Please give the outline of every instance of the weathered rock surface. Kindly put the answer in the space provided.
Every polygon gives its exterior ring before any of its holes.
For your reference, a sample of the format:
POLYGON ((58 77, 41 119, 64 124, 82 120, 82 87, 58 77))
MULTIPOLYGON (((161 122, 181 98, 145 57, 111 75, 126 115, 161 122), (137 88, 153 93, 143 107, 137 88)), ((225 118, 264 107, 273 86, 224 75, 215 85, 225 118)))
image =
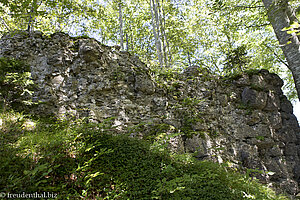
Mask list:
POLYGON ((176 78, 172 81, 160 77, 159 81, 155 81, 151 76, 151 71, 136 57, 113 48, 105 46, 92 39, 76 39, 62 33, 57 33, 49 37, 43 36, 40 32, 36 32, 31 35, 23 34, 17 34, 3 37, 0 41, 0 57, 12 57, 23 60, 31 66, 32 76, 38 88, 34 95, 34 100, 42 102, 35 112, 51 115, 61 116, 74 115, 80 117, 87 117, 93 121, 100 121, 114 116, 114 126, 119 132, 131 130, 133 136, 146 137, 166 134, 174 137, 169 140, 170 148, 175 151, 193 153, 197 159, 210 159, 222 162, 230 162, 234 167, 241 168, 258 169, 264 171, 256 177, 283 191, 295 196, 299 191, 298 184, 300 180, 300 129, 291 104, 283 94, 281 90, 283 82, 276 74, 272 74, 265 70, 251 74, 244 74, 235 80, 224 80, 194 66, 179 74, 175 74, 176 78))

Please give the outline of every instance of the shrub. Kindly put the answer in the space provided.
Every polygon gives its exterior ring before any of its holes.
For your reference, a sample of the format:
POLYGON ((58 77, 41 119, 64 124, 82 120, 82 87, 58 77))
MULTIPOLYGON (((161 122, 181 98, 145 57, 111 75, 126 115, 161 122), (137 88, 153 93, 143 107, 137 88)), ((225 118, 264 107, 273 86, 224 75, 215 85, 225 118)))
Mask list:
POLYGON ((20 61, 14 59, 2 57, 0 60, 0 102, 4 110, 10 107, 16 108, 19 107, 23 107, 24 104, 30 103, 30 97, 32 94, 33 80, 32 82, 31 77, 30 68, 20 61))
POLYGON ((24 191, 28 193, 45 191, 58 193, 58 199, 173 199, 202 199, 213 200, 226 199, 230 200, 251 199, 286 199, 276 195, 273 191, 246 176, 235 173, 231 169, 212 162, 195 160, 190 154, 172 154, 164 148, 155 145, 148 141, 130 137, 126 135, 117 135, 111 132, 111 124, 109 120, 100 124, 86 123, 82 121, 68 121, 41 119, 34 121, 31 117, 13 112, 0 114, 2 121, 0 132, 0 177, 0 187, 2 192, 19 193, 24 191), (26 127, 26 123, 31 120, 35 125, 30 128, 26 127))

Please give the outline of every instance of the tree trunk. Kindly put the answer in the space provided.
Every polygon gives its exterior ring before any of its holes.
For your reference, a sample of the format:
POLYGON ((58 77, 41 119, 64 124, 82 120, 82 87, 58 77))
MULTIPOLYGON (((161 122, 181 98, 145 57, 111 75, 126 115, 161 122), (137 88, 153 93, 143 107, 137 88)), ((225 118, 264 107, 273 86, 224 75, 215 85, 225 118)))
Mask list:
POLYGON ((162 19, 162 13, 161 8, 162 6, 160 4, 160 0, 156 0, 157 18, 157 29, 159 34, 158 35, 161 47, 162 53, 161 51, 162 57, 162 59, 165 66, 169 66, 168 65, 166 57, 166 46, 164 38, 164 33, 163 35, 164 29, 162 19))
POLYGON ((289 67, 292 73, 299 100, 300 100, 300 44, 298 36, 294 33, 288 35, 286 31, 281 30, 286 27, 290 27, 290 25, 293 21, 297 19, 295 16, 288 3, 288 0, 276 1, 278 0, 263 0, 264 5, 267 10, 269 19, 272 25, 277 38, 285 56, 287 60, 289 67))
POLYGON ((153 33, 154 34, 156 47, 158 60, 161 67, 163 66, 163 62, 161 46, 159 35, 159 29, 157 9, 156 5, 154 0, 150 0, 151 8, 152 21, 153 33))
POLYGON ((31 8, 29 14, 29 18, 27 27, 27 31, 29 32, 33 31, 33 23, 34 17, 36 13, 35 13, 37 10, 37 0, 34 0, 31 6, 31 8))
POLYGON ((128 34, 126 32, 126 51, 129 52, 129 47, 128 34))
POLYGON ((190 54, 191 53, 187 52, 188 55, 189 67, 191 67, 191 63, 190 54))
POLYGON ((163 51, 163 55, 165 66, 167 67, 169 66, 168 59, 168 54, 167 50, 168 42, 165 31, 165 15, 163 5, 164 7, 164 1, 162 0, 160 5, 159 0, 156 0, 157 2, 159 13, 159 18, 161 34, 162 45, 163 51))
POLYGON ((122 3, 120 0, 119 5, 119 17, 120 33, 120 48, 122 52, 124 50, 123 39, 123 20, 122 7, 122 3))
POLYGON ((11 31, 10 28, 2 17, 0 17, 1 20, 3 25, 4 25, 8 32, 9 31, 10 32, 11 31))
MULTIPOLYGON (((163 21, 162 25, 163 29, 163 34, 166 45, 166 47, 168 51, 168 53, 164 52, 168 55, 166 59, 167 59, 168 62, 165 63, 168 63, 169 61, 170 66, 172 61, 171 54, 169 44, 168 38, 167 38, 165 30, 166 28, 165 14, 163 6, 164 5, 164 1, 162 0, 162 13, 163 17, 162 15, 163 21)), ((166 64, 167 66, 169 65, 167 64, 166 64)))

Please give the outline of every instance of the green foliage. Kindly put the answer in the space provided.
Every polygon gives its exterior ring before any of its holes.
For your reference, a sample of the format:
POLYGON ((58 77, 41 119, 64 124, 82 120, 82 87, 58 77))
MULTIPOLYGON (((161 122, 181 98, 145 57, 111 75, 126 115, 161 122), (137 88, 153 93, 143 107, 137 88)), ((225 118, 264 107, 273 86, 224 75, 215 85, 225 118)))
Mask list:
POLYGON ((71 28, 75 22, 78 28, 82 25, 82 20, 86 20, 89 16, 96 16, 94 15, 102 10, 100 6, 98 11, 94 10, 91 6, 92 1, 89 0, 76 2, 68 0, 59 1, 57 0, 45 0, 41 1, 33 0, 26 0, 22 1, 14 0, 9 1, 2 1, 0 5, 0 11, 2 23, 0 25, 0 32, 5 32, 9 31, 22 30, 30 31, 35 30, 39 30, 45 33, 52 33, 56 31, 66 31, 66 27, 71 28))
MULTIPOLYGON (((112 124, 109 119, 100 124, 93 124, 80 121, 63 121, 52 119, 44 119, 34 120, 28 116, 13 112, 1 112, 0 117, 1 121, 0 130, 0 185, 2 192, 19 193, 25 191, 27 193, 47 191, 57 193, 59 199, 77 199, 81 198, 90 199, 232 199, 236 200, 245 199, 287 199, 275 195, 273 191, 247 176, 240 175, 228 168, 212 162, 202 162, 195 160, 190 154, 170 154, 165 148, 144 140, 129 137, 125 135, 118 135, 110 134, 112 124)), ((167 129, 162 124, 162 130, 167 129)))
POLYGON ((263 136, 257 136, 256 139, 262 141, 266 140, 265 139, 265 137, 263 136))
POLYGON ((297 92, 294 87, 295 83, 294 82, 292 73, 288 72, 287 71, 286 76, 284 79, 285 80, 285 84, 283 88, 284 91, 286 91, 286 94, 285 94, 290 101, 292 101, 298 98, 297 93, 297 92))
POLYGON ((192 125, 198 122, 203 122, 202 114, 197 107, 202 100, 196 98, 192 98, 188 97, 181 100, 177 101, 175 105, 172 107, 176 110, 176 114, 181 117, 179 117, 181 120, 181 127, 179 128, 182 134, 189 138, 193 136, 194 135, 202 135, 202 134, 196 131, 194 131, 192 125))
POLYGON ((142 136, 144 140, 153 141, 154 141, 163 136, 173 133, 177 131, 175 127, 171 125, 164 123, 159 124, 151 123, 139 123, 139 124, 129 127, 129 128, 128 132, 132 135, 136 135, 142 133, 144 134, 142 136))
POLYGON ((0 60, 0 102, 5 110, 8 107, 22 107, 26 104, 30 104, 30 97, 33 93, 32 88, 33 90, 33 82, 31 78, 30 68, 23 63, 19 61, 13 59, 1 57, 0 60))
POLYGON ((300 35, 300 29, 299 31, 300 26, 298 22, 294 22, 289 26, 291 27, 286 27, 282 29, 282 31, 286 31, 288 33, 286 34, 291 34, 295 33, 296 35, 300 35))
POLYGON ((223 79, 225 81, 230 81, 237 80, 241 78, 242 78, 243 73, 245 73, 250 76, 256 75, 260 73, 260 70, 258 69, 246 69, 244 70, 240 70, 232 71, 224 76, 223 79))
POLYGON ((224 68, 227 73, 229 73, 233 71, 243 71, 245 66, 248 64, 249 60, 249 59, 247 56, 246 46, 244 45, 242 45, 238 47, 229 51, 226 55, 225 63, 225 67, 224 68))
POLYGON ((151 65, 150 71, 151 69, 151 74, 156 83, 160 86, 165 87, 170 87, 173 83, 178 80, 179 74, 182 70, 173 68, 162 68, 158 66, 154 65, 151 65), (169 84, 170 86, 168 86, 169 84))

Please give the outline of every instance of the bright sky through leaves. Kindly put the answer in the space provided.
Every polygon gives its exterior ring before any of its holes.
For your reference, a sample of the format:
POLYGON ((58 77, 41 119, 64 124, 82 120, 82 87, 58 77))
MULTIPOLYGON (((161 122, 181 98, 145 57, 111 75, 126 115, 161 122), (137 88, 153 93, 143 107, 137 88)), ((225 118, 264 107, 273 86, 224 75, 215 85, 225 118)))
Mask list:
POLYGON ((298 120, 299 125, 300 123, 300 102, 299 101, 295 101, 297 102, 293 104, 294 114, 297 118, 298 120))

